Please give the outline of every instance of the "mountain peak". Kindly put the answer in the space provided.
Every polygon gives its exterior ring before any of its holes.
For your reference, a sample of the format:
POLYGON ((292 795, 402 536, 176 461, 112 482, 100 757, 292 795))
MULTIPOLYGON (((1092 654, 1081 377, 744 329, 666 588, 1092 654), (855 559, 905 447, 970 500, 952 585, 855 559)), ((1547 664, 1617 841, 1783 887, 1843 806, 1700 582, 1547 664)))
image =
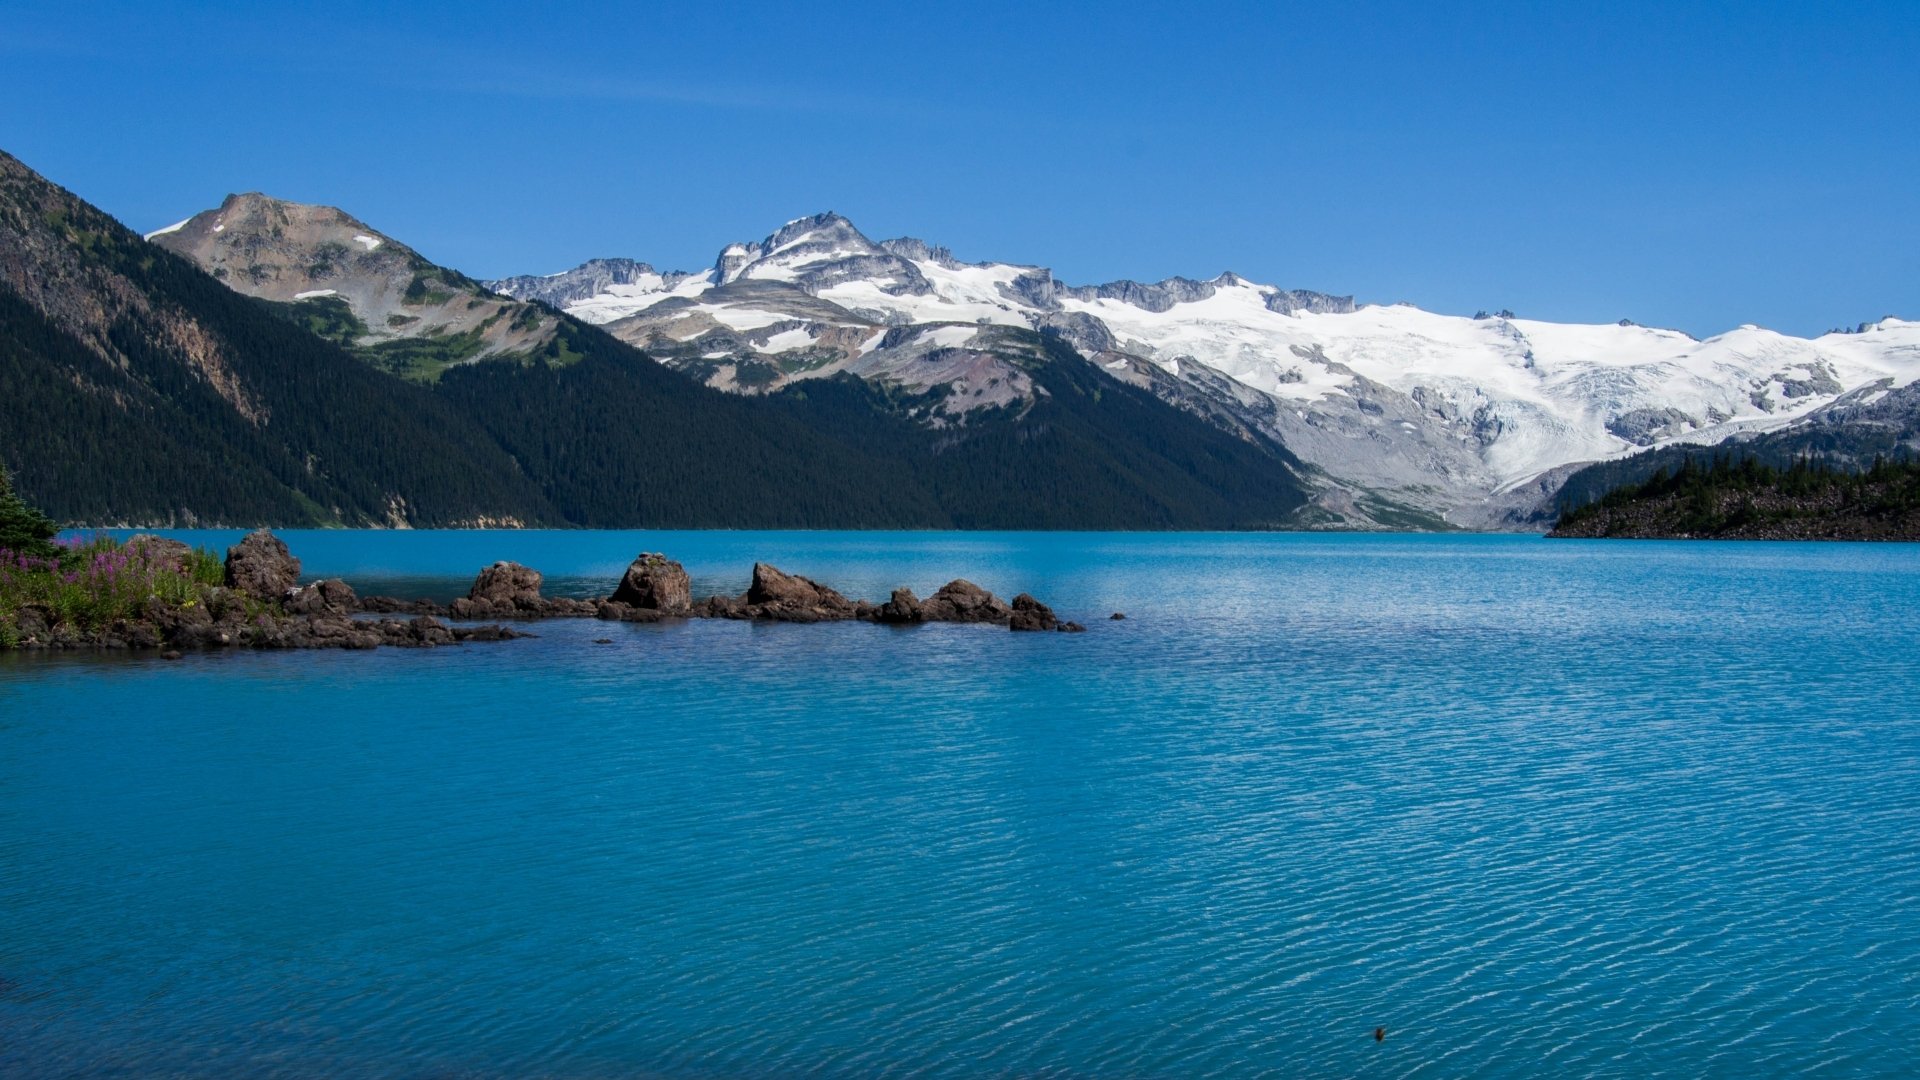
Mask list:
POLYGON ((795 281, 811 268, 848 259, 872 256, 886 256, 887 252, 863 235, 847 218, 831 211, 795 219, 756 244, 734 243, 722 250, 714 266, 714 281, 721 286, 743 279, 795 281))

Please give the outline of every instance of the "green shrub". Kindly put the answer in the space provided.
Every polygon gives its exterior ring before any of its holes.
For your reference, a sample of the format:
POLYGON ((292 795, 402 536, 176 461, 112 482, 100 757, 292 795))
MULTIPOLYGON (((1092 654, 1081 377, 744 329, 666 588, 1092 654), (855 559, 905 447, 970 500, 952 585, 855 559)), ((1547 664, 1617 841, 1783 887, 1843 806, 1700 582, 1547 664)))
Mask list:
POLYGON ((0 548, 0 648, 19 644, 18 614, 24 606, 44 608, 53 626, 65 625, 87 633, 104 629, 118 619, 138 618, 153 598, 175 607, 204 602, 208 590, 221 583, 223 566, 219 557, 205 550, 193 550, 180 565, 146 545, 128 545, 104 535, 62 541, 51 556, 33 555, 0 548))

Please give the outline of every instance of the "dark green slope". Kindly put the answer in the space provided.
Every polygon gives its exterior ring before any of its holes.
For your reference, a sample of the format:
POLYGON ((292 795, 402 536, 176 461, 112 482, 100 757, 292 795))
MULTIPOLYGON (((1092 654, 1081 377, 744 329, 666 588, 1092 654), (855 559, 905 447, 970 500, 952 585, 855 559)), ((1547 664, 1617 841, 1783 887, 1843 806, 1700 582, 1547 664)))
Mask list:
POLYGON ((963 427, 930 431, 898 417, 915 402, 892 400, 886 392, 849 375, 791 386, 773 398, 806 424, 842 431, 871 453, 891 451, 940 502, 960 528, 1123 529, 1249 529, 1281 527, 1308 499, 1295 473, 1300 464, 1278 443, 1251 444, 1102 372, 1055 339, 1034 335, 1040 358, 1017 360, 1045 395, 1021 412, 972 414, 963 427))
POLYGON ((1019 410, 970 414, 962 426, 932 429, 905 419, 892 391, 844 377, 765 398, 733 396, 694 383, 599 330, 566 317, 543 357, 457 366, 431 387, 407 382, 370 366, 275 305, 238 295, 185 259, 146 242, 97 210, 0 154, 0 459, 16 470, 21 491, 65 522, 457 525, 506 521, 598 527, 1033 528, 1250 528, 1278 526, 1305 501, 1291 456, 1275 444, 1250 444, 1115 380, 1054 342, 1016 359, 1045 393, 1019 410))
POLYGON ((60 519, 79 522, 370 523, 453 524, 485 516, 535 522, 557 520, 542 494, 484 432, 426 390, 389 378, 220 284, 186 260, 149 244, 108 216, 0 154, 0 380, 0 456, 15 469, 22 493, 60 519))
POLYGON ((892 453, 864 451, 760 399, 731 395, 697 384, 595 328, 565 317, 550 348, 569 357, 567 365, 483 363, 449 369, 436 386, 441 397, 487 429, 539 484, 569 522, 590 527, 787 528, 951 528, 952 518, 892 453))
POLYGON ((1728 453, 1781 471, 1807 459, 1846 472, 1861 472, 1880 459, 1910 458, 1920 454, 1920 383, 1896 389, 1865 387, 1825 408, 1791 428, 1714 447, 1691 444, 1678 444, 1588 466, 1567 477, 1555 500, 1562 513, 1592 504, 1614 491, 1644 483, 1657 474, 1677 475, 1692 460, 1707 461, 1728 453))
POLYGON ((1723 451, 1710 460, 1685 458, 1673 472, 1662 469, 1643 482, 1620 487, 1596 501, 1563 514, 1550 536, 1574 538, 1692 538, 1814 540, 1920 540, 1920 462, 1879 460, 1863 471, 1839 470, 1803 457, 1784 469, 1723 451))

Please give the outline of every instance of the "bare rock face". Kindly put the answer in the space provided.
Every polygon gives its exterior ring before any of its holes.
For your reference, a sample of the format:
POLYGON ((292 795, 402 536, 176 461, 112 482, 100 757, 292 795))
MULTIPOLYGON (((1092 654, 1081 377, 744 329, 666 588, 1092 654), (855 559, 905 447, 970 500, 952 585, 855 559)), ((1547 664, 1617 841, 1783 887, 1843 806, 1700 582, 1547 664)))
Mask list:
POLYGON ((1005 623, 1010 621, 1013 611, 1008 605, 980 587, 962 579, 957 579, 944 586, 920 606, 925 621, 942 621, 968 623, 1005 623))
POLYGON ((673 614, 685 614, 692 605, 690 579, 682 564, 656 553, 641 553, 628 567, 610 601, 634 608, 673 614))
POLYGON ((263 528, 251 533, 227 551, 224 578, 226 585, 263 602, 279 602, 297 586, 301 570, 301 561, 292 555, 286 545, 269 530, 263 528))
POLYGON ((288 614, 305 615, 348 615, 359 609, 358 599, 353 589, 343 580, 336 578, 323 580, 295 590, 287 599, 284 606, 288 614))
POLYGON ((543 575, 538 571, 514 562, 499 561, 481 571, 470 588, 467 599, 478 602, 482 601, 492 604, 504 604, 510 607, 518 606, 524 601, 539 601, 543 575))
POLYGON ((889 600, 877 608, 874 614, 875 621, 890 624, 908 624, 922 622, 922 605, 911 589, 902 587, 894 590, 889 600))
POLYGON ((1011 605, 1012 611, 1009 622, 1009 629, 1013 631, 1054 631, 1060 624, 1052 609, 1025 592, 1014 597, 1011 605))

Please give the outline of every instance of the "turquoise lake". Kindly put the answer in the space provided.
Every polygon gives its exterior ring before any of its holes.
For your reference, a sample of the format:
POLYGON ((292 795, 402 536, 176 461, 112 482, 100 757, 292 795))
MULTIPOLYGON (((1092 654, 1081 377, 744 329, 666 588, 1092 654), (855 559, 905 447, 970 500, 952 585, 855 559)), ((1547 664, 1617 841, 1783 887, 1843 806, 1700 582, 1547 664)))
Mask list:
MULTIPOLYGON (((494 532, 285 532, 310 577, 344 576, 362 591, 449 599, 496 558, 540 567, 551 595, 603 595, 636 552, 663 551, 687 564, 698 595, 742 590, 756 558, 871 599, 964 576, 1004 596, 1029 590, 1089 632, 1019 635, 980 626, 539 623, 535 639, 425 651, 0 657, 0 1076, 378 1077, 1915 1075, 1920 1045, 1920 545, 1571 542, 1488 536, 494 532)), ((238 532, 171 533, 222 550, 238 532)))

